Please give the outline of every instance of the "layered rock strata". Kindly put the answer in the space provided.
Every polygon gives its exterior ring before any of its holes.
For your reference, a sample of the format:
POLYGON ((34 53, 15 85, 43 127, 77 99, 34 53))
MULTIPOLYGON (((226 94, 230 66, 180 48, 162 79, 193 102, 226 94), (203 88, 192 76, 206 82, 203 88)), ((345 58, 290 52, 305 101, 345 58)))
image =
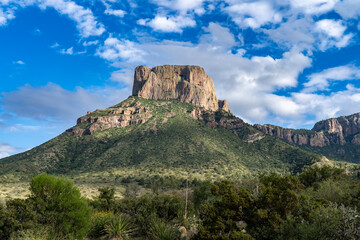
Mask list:
POLYGON ((74 127, 66 131, 71 135, 77 136, 92 135, 96 131, 109 129, 112 128, 120 128, 133 125, 141 124, 147 122, 152 116, 148 108, 142 107, 121 107, 119 108, 113 108, 107 109, 106 116, 97 116, 96 117, 97 113, 101 114, 102 110, 98 110, 93 113, 89 113, 85 116, 81 117, 77 120, 77 126, 74 127), (81 125, 89 125, 82 128, 81 125))
POLYGON ((190 103, 196 106, 203 107, 207 110, 216 111, 221 109, 225 111, 230 111, 226 100, 218 100, 217 98, 212 79, 205 73, 204 69, 198 66, 182 66, 170 65, 158 66, 151 69, 141 65, 135 69, 134 81, 132 95, 148 99, 159 100, 177 99, 182 102, 190 103))
POLYGON ((312 130, 299 130, 284 128, 278 126, 268 125, 262 125, 256 124, 253 126, 267 134, 275 136, 279 138, 283 139, 292 144, 303 145, 308 145, 316 147, 322 147, 336 144, 337 145, 345 145, 346 143, 350 143, 356 145, 360 145, 360 113, 358 113, 348 116, 344 116, 337 118, 333 118, 317 122, 314 126, 312 130))

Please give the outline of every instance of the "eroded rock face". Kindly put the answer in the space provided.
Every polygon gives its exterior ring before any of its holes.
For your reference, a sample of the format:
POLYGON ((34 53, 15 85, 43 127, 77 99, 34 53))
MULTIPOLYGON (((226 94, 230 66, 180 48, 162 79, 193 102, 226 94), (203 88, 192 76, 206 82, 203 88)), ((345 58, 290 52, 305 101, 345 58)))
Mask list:
POLYGON ((160 100, 177 99, 182 102, 190 103, 196 106, 203 107, 208 110, 216 111, 220 109, 227 111, 229 110, 226 100, 222 101, 217 99, 212 79, 205 73, 204 69, 198 66, 182 66, 170 65, 158 66, 151 69, 141 65, 135 69, 134 81, 132 95, 142 97, 148 99, 160 100))
POLYGON ((283 128, 278 126, 268 125, 264 125, 256 124, 253 126, 260 130, 269 135, 275 136, 279 138, 283 139, 292 144, 303 145, 319 146, 320 147, 326 146, 329 144, 329 140, 325 137, 323 133, 319 133, 310 131, 302 133, 298 133, 296 130, 292 129, 283 128))
POLYGON ((79 118, 77 121, 77 125, 86 124, 90 124, 87 128, 76 126, 66 131, 69 135, 77 136, 92 135, 95 131, 104 130, 112 128, 120 128, 144 123, 148 121, 148 119, 152 117, 152 115, 148 109, 140 106, 130 107, 123 106, 118 108, 111 110, 107 116, 92 116, 89 114, 79 118))
POLYGON ((356 145, 360 145, 360 113, 358 113, 348 116, 343 116, 338 118, 334 118, 321 121, 315 124, 312 130, 300 130, 289 129, 271 125, 263 125, 255 124, 254 126, 258 129, 270 135, 272 135, 285 140, 290 143, 300 145, 308 145, 312 146, 321 147, 327 146, 335 144, 339 145, 343 145, 348 142, 356 145), (346 140, 348 136, 353 136, 351 140, 346 140))

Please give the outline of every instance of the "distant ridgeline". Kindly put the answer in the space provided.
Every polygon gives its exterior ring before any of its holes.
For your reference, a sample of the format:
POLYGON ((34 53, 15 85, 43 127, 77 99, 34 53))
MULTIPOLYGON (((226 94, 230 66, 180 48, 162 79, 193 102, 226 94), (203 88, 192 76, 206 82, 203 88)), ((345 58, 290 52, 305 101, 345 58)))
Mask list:
MULTIPOLYGON (((306 148, 298 142, 285 142, 281 134, 274 134, 274 126, 249 125, 232 114, 226 101, 217 99, 212 79, 205 72, 203 68, 196 66, 178 66, 166 65, 152 68, 138 66, 135 70, 132 96, 120 103, 106 109, 93 111, 79 118, 76 125, 53 139, 31 150, 0 160, 0 175, 6 175, 8 179, 18 176, 25 178, 44 172, 69 175, 84 175, 109 173, 117 179, 132 176, 148 177, 157 175, 195 178, 213 180, 225 177, 233 178, 271 172, 296 174, 306 167, 322 160, 322 156, 313 152, 334 145, 313 146, 309 143, 306 148)), ((343 148, 350 141, 351 146, 359 142, 357 135, 351 134, 344 136, 343 148)), ((290 130, 294 133, 314 135, 321 133, 317 131, 290 130)), ((330 135, 323 133, 324 139, 330 135)))
POLYGON ((283 139, 289 143, 296 145, 308 150, 322 154, 330 158, 334 158, 339 160, 343 160, 356 163, 360 163, 360 113, 352 114, 352 115, 328 119, 316 123, 312 129, 313 130, 308 130, 302 129, 298 130, 279 127, 280 126, 254 124, 256 125, 253 126, 265 133, 283 139))

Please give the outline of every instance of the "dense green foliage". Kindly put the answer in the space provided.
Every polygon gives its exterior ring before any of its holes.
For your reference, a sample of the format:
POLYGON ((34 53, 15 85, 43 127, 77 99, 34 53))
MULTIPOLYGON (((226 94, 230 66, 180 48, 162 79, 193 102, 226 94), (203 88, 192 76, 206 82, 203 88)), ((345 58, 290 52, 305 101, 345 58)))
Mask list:
POLYGON ((85 235, 89 239, 155 239, 159 240, 176 239, 198 239, 208 240, 243 239, 305 240, 309 239, 360 239, 360 214, 357 210, 360 206, 360 181, 357 176, 345 175, 343 170, 325 165, 324 167, 312 167, 297 176, 271 174, 253 178, 244 178, 234 181, 198 182, 191 187, 187 204, 184 189, 176 187, 169 191, 158 190, 139 196, 126 196, 120 199, 116 198, 114 189, 105 187, 99 189, 99 195, 92 200, 85 200, 80 197, 77 190, 68 180, 42 174, 31 181, 31 194, 29 198, 8 200, 5 207, 0 206, 0 239, 83 239, 85 235), (93 206, 92 214, 86 202, 93 206))
POLYGON ((81 197, 80 192, 76 187, 74 187, 72 182, 66 179, 60 178, 45 174, 41 174, 31 180, 30 185, 31 195, 26 199, 15 199, 6 201, 6 209, 0 206, 0 239, 8 239, 11 237, 14 239, 37 239, 38 234, 44 231, 41 237, 55 239, 82 239, 86 234, 90 225, 92 211, 87 201, 81 197))

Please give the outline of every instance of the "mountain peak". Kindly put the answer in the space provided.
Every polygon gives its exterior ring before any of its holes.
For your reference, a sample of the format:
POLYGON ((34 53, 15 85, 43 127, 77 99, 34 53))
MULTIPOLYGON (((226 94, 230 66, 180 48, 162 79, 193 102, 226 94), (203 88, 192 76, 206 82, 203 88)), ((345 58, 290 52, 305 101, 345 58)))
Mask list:
POLYGON ((208 110, 216 111, 221 109, 229 112, 229 108, 226 100, 218 100, 216 94, 212 78, 208 76, 203 68, 198 66, 184 65, 183 66, 177 65, 168 65, 158 66, 151 69, 145 66, 141 65, 135 68, 134 81, 132 95, 148 99, 159 100, 177 99, 182 102, 190 103, 196 106, 203 107, 208 110))

